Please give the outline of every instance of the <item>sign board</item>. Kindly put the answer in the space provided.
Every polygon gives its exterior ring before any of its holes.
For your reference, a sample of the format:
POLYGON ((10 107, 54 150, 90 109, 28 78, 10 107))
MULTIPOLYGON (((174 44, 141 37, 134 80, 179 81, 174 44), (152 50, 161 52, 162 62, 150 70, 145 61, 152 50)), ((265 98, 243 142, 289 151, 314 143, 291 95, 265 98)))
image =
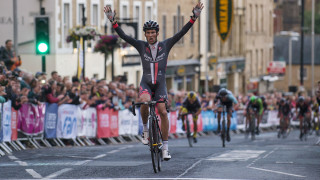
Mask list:
POLYGON ((122 56, 122 66, 129 66, 140 65, 141 61, 141 59, 140 55, 136 54, 138 55, 126 55, 122 56))
POLYGON ((283 61, 272 61, 274 62, 270 62, 267 68, 267 72, 270 74, 285 74, 286 68, 286 63, 283 61))
POLYGON ((218 32, 218 34, 223 42, 225 42, 226 41, 231 30, 233 19, 233 0, 216 0, 215 3, 215 19, 216 25, 218 32))

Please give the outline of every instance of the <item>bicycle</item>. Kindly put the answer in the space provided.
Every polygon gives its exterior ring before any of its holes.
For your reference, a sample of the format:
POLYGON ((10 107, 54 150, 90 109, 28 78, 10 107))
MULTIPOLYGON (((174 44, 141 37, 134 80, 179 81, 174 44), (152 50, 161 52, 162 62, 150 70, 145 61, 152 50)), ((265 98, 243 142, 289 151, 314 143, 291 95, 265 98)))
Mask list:
POLYGON ((221 128, 222 126, 221 133, 222 147, 225 147, 226 135, 227 135, 226 132, 226 122, 225 117, 226 107, 227 106, 223 105, 222 115, 223 117, 222 116, 222 121, 221 128))
POLYGON ((289 132, 289 128, 290 122, 289 115, 285 116, 282 115, 281 119, 280 120, 280 126, 278 132, 278 137, 279 139, 282 135, 282 138, 286 138, 287 137, 289 132), (288 120, 288 125, 287 123, 288 120))
POLYGON ((149 144, 151 155, 154 172, 156 173, 161 171, 162 151, 163 144, 162 141, 162 135, 159 124, 159 119, 155 111, 155 105, 158 103, 165 103, 167 109, 168 111, 167 105, 167 101, 152 101, 136 103, 133 100, 132 105, 132 112, 134 116, 136 115, 135 110, 135 106, 148 105, 149 107, 149 115, 148 119, 149 127, 149 144))
POLYGON ((249 128, 247 128, 247 123, 246 126, 246 131, 245 136, 246 134, 246 139, 248 138, 250 131, 251 133, 251 140, 255 140, 255 136, 256 122, 257 117, 256 117, 258 112, 256 111, 259 109, 252 107, 250 107, 249 110, 250 121, 249 124, 249 128))
POLYGON ((182 116, 180 117, 184 117, 184 119, 186 122, 186 129, 184 130, 188 131, 186 133, 188 141, 190 147, 193 147, 193 136, 191 135, 190 124, 188 119, 188 115, 191 114, 192 114, 193 117, 194 113, 184 113, 180 115, 182 116))
POLYGON ((306 142, 308 137, 309 131, 309 122, 307 120, 308 118, 304 116, 303 115, 303 120, 302 124, 303 128, 303 134, 301 139, 299 140, 303 141, 303 138, 306 142))

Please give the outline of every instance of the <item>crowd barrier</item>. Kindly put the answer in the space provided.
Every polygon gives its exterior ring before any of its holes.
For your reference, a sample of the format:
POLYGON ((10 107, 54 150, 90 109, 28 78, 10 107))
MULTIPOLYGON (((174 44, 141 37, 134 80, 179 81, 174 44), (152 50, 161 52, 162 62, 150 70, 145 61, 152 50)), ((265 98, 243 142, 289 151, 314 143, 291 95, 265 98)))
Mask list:
MULTIPOLYGON (((60 146, 65 146, 62 140, 69 139, 73 141, 75 145, 81 146, 94 144, 92 138, 101 144, 106 144, 106 139, 112 143, 118 143, 123 141, 124 137, 137 141, 141 140, 138 135, 142 133, 142 121, 139 110, 137 108, 135 117, 128 109, 119 111, 112 109, 98 107, 94 108, 91 107, 83 110, 79 106, 67 104, 60 105, 43 103, 39 105, 27 104, 23 104, 21 108, 17 111, 11 107, 11 101, 1 104, 0 137, 0 156, 4 151, 9 153, 12 152, 12 148, 17 150, 26 149, 21 141, 27 141, 37 149, 43 146, 52 147, 53 145, 60 146)), ((217 130, 218 125, 217 116, 213 111, 202 111, 197 122, 198 128, 198 132, 207 132, 217 130)), ((171 135, 176 134, 183 133, 181 119, 177 121, 178 111, 168 113, 170 127, 169 131, 171 135)), ((243 110, 233 112, 230 130, 244 130, 245 126, 245 119, 243 110)), ((264 113, 260 127, 267 127, 276 126, 280 123, 277 117, 277 111, 269 111, 264 113)), ((193 126, 192 115, 188 116, 191 127, 191 131, 193 131, 193 126)))

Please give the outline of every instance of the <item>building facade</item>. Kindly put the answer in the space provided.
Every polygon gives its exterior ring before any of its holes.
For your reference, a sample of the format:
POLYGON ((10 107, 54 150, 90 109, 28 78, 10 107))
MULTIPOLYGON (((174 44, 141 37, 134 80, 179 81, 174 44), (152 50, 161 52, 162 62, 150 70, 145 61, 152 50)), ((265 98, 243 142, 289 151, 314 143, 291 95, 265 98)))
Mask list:
POLYGON ((201 16, 201 35, 200 50, 203 55, 201 59, 201 83, 202 87, 205 87, 205 80, 208 79, 208 87, 209 91, 215 91, 220 87, 225 87, 229 89, 237 95, 238 94, 247 92, 247 84, 254 81, 262 76, 266 74, 266 70, 267 64, 273 59, 273 0, 262 1, 248 0, 238 0, 233 2, 233 17, 232 28, 228 38, 225 42, 222 42, 218 34, 215 22, 215 16, 214 12, 215 6, 214 1, 205 1, 206 8, 201 16))

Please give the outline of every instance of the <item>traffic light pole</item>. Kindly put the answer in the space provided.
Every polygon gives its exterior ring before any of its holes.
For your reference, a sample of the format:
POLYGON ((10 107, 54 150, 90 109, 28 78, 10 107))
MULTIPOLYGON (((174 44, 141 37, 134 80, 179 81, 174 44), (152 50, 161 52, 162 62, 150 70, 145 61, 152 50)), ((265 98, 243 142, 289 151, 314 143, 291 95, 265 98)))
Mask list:
POLYGON ((42 72, 46 72, 46 57, 44 54, 42 57, 42 72))

